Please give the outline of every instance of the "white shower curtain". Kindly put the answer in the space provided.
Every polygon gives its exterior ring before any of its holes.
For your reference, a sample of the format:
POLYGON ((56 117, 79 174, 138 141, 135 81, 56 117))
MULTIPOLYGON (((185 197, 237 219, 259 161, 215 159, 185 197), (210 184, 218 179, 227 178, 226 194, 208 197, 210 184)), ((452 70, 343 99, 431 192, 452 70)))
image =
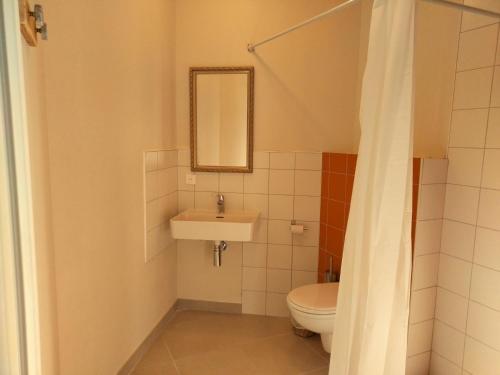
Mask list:
POLYGON ((375 0, 372 13, 367 64, 363 80, 360 118, 362 130, 351 209, 346 237, 330 367, 330 375, 403 375, 405 371, 411 266, 411 220, 413 117, 413 57, 414 35, 414 0, 375 0))

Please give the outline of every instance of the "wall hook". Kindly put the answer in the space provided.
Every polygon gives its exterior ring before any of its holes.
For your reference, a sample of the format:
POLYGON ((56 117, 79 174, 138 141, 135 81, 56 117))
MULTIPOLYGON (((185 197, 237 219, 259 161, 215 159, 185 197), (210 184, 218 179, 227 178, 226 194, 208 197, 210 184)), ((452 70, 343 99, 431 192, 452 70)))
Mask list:
POLYGON ((30 10, 30 6, 28 0, 20 0, 20 20, 21 32, 29 46, 36 46, 38 42, 37 38, 37 34, 40 34, 42 40, 48 40, 47 25, 44 19, 44 14, 42 5, 38 4, 34 6, 33 10, 30 10))

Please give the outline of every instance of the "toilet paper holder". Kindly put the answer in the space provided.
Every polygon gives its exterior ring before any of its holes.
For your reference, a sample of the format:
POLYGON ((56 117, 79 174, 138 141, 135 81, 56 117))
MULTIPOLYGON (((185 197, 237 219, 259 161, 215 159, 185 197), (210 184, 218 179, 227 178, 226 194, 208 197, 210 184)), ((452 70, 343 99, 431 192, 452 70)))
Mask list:
POLYGON ((309 228, 308 228, 302 224, 299 224, 295 221, 297 220, 292 220, 290 224, 290 231, 295 234, 300 234, 304 232, 309 230, 309 228))

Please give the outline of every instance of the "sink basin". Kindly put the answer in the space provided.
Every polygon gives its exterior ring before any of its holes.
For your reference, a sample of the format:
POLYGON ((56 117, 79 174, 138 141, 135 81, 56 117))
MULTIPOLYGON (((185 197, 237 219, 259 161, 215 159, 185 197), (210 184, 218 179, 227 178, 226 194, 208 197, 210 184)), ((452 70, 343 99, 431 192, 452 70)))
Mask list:
POLYGON ((259 211, 226 211, 223 215, 211 210, 189 209, 170 219, 171 231, 173 238, 178 239, 226 241, 240 241, 245 242, 253 240, 254 231, 259 215, 259 211))

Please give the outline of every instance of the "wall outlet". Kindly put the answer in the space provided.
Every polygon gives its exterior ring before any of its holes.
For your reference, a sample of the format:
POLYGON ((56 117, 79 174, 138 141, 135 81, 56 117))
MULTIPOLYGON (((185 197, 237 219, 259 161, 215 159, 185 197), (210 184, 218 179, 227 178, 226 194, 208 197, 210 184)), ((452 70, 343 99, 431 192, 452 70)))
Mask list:
POLYGON ((186 174, 186 182, 184 182, 188 185, 195 185, 196 183, 196 175, 187 173, 189 174, 186 174))

